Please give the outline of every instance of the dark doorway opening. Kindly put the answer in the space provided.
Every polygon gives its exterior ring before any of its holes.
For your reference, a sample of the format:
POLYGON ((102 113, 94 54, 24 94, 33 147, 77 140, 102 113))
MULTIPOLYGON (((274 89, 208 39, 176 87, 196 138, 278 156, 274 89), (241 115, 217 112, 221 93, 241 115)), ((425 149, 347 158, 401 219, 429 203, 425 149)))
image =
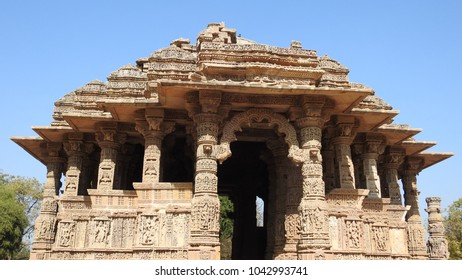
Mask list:
POLYGON ((265 161, 263 156, 269 152, 264 142, 250 142, 236 141, 231 144, 232 156, 222 164, 218 166, 219 192, 220 196, 226 196, 231 200, 234 207, 234 213, 227 217, 232 217, 233 225, 231 252, 231 258, 237 260, 251 260, 264 259, 267 242, 267 218, 269 183, 268 165, 265 161))

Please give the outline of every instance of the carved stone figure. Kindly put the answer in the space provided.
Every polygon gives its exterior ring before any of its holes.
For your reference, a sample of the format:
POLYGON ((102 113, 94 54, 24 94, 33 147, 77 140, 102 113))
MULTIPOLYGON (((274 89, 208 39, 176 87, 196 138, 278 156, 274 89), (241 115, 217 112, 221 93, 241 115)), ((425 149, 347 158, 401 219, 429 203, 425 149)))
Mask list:
POLYGON ((70 222, 61 222, 60 225, 60 234, 59 245, 63 247, 71 247, 75 236, 75 224, 70 222))
POLYGON ((361 247, 361 242, 363 235, 361 227, 359 222, 355 220, 351 220, 353 221, 346 221, 346 242, 347 248, 354 249, 360 249, 361 247))

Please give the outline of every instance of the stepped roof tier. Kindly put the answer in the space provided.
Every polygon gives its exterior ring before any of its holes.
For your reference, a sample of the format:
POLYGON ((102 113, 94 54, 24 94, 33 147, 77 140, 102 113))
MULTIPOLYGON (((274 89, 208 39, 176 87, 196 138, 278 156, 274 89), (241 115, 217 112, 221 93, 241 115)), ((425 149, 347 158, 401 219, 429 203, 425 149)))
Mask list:
POLYGON ((63 141, 64 135, 70 131, 91 132, 97 122, 111 120, 124 123, 133 136, 137 134, 131 121, 137 118, 137 113, 142 109, 162 106, 178 121, 185 123, 192 120, 186 119, 187 93, 202 90, 218 90, 224 93, 223 100, 239 110, 244 110, 251 104, 258 107, 271 108, 286 115, 290 108, 299 104, 299 96, 306 95, 327 96, 333 104, 332 112, 353 115, 358 119, 358 131, 376 131, 386 135, 388 145, 402 145, 409 156, 417 155, 428 159, 425 168, 451 156, 451 153, 422 153, 425 149, 435 146, 435 142, 419 142, 407 139, 422 131, 405 125, 393 124, 393 118, 400 113, 374 93, 370 87, 354 82, 350 82, 348 78, 349 69, 327 55, 319 56, 315 50, 303 49, 301 42, 293 41, 288 48, 276 47, 257 43, 244 38, 237 37, 235 29, 229 29, 221 23, 210 25, 199 34, 196 45, 191 44, 189 39, 180 38, 175 40, 166 48, 155 51, 148 57, 137 60, 136 65, 128 64, 113 72, 109 75, 106 82, 95 80, 67 94, 55 102, 54 121, 48 127, 38 126, 32 128, 41 136, 37 138, 23 137, 13 137, 14 141, 43 163, 46 162, 40 147, 48 141, 55 142, 63 141))

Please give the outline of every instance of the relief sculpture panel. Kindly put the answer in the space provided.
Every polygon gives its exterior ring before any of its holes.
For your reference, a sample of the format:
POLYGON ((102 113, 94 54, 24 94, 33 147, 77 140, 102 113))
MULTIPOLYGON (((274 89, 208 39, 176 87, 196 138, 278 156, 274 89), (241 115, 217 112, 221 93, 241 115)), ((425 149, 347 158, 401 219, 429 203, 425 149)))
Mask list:
POLYGON ((59 235, 58 242, 58 246, 63 247, 71 247, 74 245, 75 231, 75 224, 73 221, 69 222, 65 221, 61 221, 58 226, 59 235))

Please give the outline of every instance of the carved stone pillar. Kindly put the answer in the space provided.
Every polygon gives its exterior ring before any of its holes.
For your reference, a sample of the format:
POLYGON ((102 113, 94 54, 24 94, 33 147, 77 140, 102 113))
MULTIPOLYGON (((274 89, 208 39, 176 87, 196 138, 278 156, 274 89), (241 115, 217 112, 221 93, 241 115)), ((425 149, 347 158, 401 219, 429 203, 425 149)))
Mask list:
POLYGON ((389 195, 390 199, 390 204, 395 205, 403 205, 402 200, 401 188, 398 182, 399 178, 398 177, 398 170, 404 159, 404 152, 401 148, 395 147, 388 147, 384 156, 384 165, 383 163, 384 171, 384 177, 382 181, 387 186, 385 186, 388 190, 389 195))
POLYGON ((302 166, 303 189, 301 201, 299 207, 299 213, 301 221, 301 228, 300 239, 297 247, 298 251, 298 259, 304 260, 313 259, 326 259, 325 253, 330 247, 327 204, 325 198, 325 185, 323 179, 323 174, 321 150, 322 128, 324 124, 323 108, 326 101, 323 97, 317 97, 303 96, 303 108, 305 116, 297 120, 297 125, 300 129, 301 146, 304 151, 303 155, 304 159, 302 166))
MULTIPOLYGON (((221 100, 221 92, 199 92, 199 103, 201 107, 201 112, 192 112, 197 134, 196 166, 195 181, 195 190, 192 202, 191 220, 192 224, 191 231, 191 237, 189 253, 189 259, 220 259, 219 224, 220 205, 217 190, 218 186, 217 167, 217 153, 216 149, 219 127, 222 117, 216 113, 221 100)), ((195 110, 200 107, 194 106, 195 110)))
POLYGON ((425 241, 426 239, 426 233, 422 223, 418 202, 418 198, 419 192, 417 188, 417 181, 416 177, 423 165, 423 159, 416 157, 407 157, 403 167, 404 167, 402 178, 404 190, 405 205, 411 206, 406 215, 406 220, 408 223, 408 246, 410 255, 415 259, 427 259, 427 253, 425 241))
POLYGON ((164 109, 148 109, 145 113, 145 119, 137 121, 136 128, 144 137, 145 143, 145 150, 143 164, 142 182, 154 184, 159 182, 160 170, 161 146, 163 137, 174 130, 174 122, 164 122, 164 109))
POLYGON ((324 174, 324 178, 326 193, 327 195, 331 191, 336 187, 336 180, 335 151, 333 146, 331 143, 332 138, 335 134, 335 127, 329 127, 325 129, 323 134, 322 149, 323 166, 324 174))
POLYGON ((262 151, 260 155, 262 161, 267 165, 268 177, 269 181, 268 188, 269 190, 267 198, 264 202, 264 212, 266 212, 263 218, 267 220, 264 223, 266 227, 266 237, 267 239, 264 259, 273 259, 276 235, 277 213, 281 211, 285 211, 284 200, 280 201, 280 197, 285 197, 285 190, 280 190, 283 189, 281 180, 282 174, 281 168, 274 156, 275 156, 273 151, 271 151, 271 146, 268 142, 276 141, 278 140, 268 140, 266 143, 269 150, 262 151), (283 205, 279 205, 278 202, 282 202, 283 205))
POLYGON ((356 152, 362 152, 360 156, 362 160, 363 176, 364 183, 365 187, 369 190, 368 198, 381 198, 381 189, 380 178, 378 174, 377 162, 378 156, 384 152, 384 140, 382 135, 372 133, 363 134, 358 136, 359 144, 355 144, 361 148, 356 152))
POLYGON ((355 189, 355 180, 354 167, 352 159, 351 150, 350 146, 353 140, 354 136, 354 129, 355 121, 354 117, 350 116, 337 116, 334 120, 336 125, 336 129, 335 136, 331 142, 335 149, 335 155, 336 159, 335 163, 336 167, 336 175, 337 187, 344 189, 355 189))
POLYGON ((363 150, 361 144, 353 144, 352 147, 353 159, 352 157, 353 162, 355 178, 355 185, 356 189, 367 189, 365 185, 365 181, 363 171, 363 165, 362 161, 361 156, 363 150))
POLYGON ((443 222, 443 218, 441 214, 441 199, 438 197, 426 197, 427 207, 426 211, 429 215, 428 222, 428 228, 429 238, 427 244, 428 253, 430 259, 439 260, 446 260, 449 258, 448 245, 447 241, 445 237, 445 228, 443 222))
POLYGON ((89 153, 93 150, 93 144, 89 143, 84 143, 83 138, 83 134, 79 133, 69 133, 68 136, 68 140, 64 144, 64 148, 68 156, 68 161, 67 166, 66 177, 64 187, 64 196, 75 196, 83 192, 84 184, 88 182, 88 180, 81 178, 86 175, 83 171, 83 162, 86 158, 89 153))
POLYGON ((32 250, 30 255, 30 259, 50 259, 51 248, 56 234, 56 218, 58 209, 56 197, 58 194, 61 183, 60 181, 63 170, 63 164, 65 161, 61 156, 60 158, 61 143, 52 143, 48 142, 45 148, 45 152, 47 157, 46 165, 47 169, 47 178, 44 187, 43 198, 39 215, 35 221, 34 232, 34 241, 32 246, 32 250))
POLYGON ((291 188, 289 183, 291 181, 291 163, 287 156, 288 154, 288 148, 282 140, 274 140, 266 142, 273 155, 274 161, 274 172, 275 190, 274 203, 275 208, 274 227, 274 247, 272 257, 274 259, 285 259, 289 258, 296 259, 296 247, 298 239, 299 229, 298 209, 299 201, 297 202, 295 197, 296 193, 294 192, 300 188, 291 188), (288 250, 293 257, 287 257, 288 250), (292 246, 287 246, 287 240, 291 240, 289 242, 292 246), (291 251, 286 247, 292 247, 291 251))
POLYGON ((103 191, 112 190, 114 187, 116 167, 117 158, 118 150, 123 143, 124 143, 126 139, 126 135, 117 133, 117 124, 113 123, 103 123, 97 125, 97 129, 100 131, 96 133, 96 138, 101 149, 101 153, 99 166, 98 179, 97 189, 103 191))

